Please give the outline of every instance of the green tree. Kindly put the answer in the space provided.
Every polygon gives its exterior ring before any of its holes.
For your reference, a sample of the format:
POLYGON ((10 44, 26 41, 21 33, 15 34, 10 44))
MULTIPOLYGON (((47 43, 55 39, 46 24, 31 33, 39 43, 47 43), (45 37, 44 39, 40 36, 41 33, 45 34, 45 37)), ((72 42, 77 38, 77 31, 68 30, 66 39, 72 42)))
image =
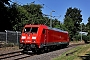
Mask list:
POLYGON ((81 24, 80 25, 80 29, 82 26, 82 30, 83 32, 87 32, 87 29, 85 24, 83 23, 81 24))
POLYGON ((13 3, 15 4, 12 4, 9 11, 10 13, 10 19, 13 29, 13 30, 17 30, 21 31, 25 24, 44 24, 45 22, 44 21, 44 17, 42 15, 41 7, 42 9, 41 5, 34 4, 30 4, 24 5, 23 6, 16 4, 18 3, 13 3))
POLYGON ((10 5, 9 0, 0 0, 0 27, 4 27, 0 29, 0 31, 5 31, 5 29, 10 29, 10 26, 8 18, 9 17, 8 14, 8 6, 10 5))
POLYGON ((17 9, 16 13, 17 11, 17 17, 15 19, 13 28, 15 29, 13 30, 22 30, 22 29, 26 23, 27 24, 31 22, 29 22, 30 17, 29 19, 30 16, 26 9, 21 6, 17 6, 16 9, 17 9), (15 23, 15 21, 16 21, 16 22, 15 23))
POLYGON ((67 16, 64 20, 64 28, 65 26, 64 30, 68 31, 71 38, 74 36, 74 32, 71 30, 74 30, 73 26, 74 28, 74 23, 72 19, 71 18, 67 16))
POLYGON ((8 19, 10 21, 11 25, 11 29, 8 30, 15 30, 15 28, 13 28, 16 23, 17 25, 18 19, 17 21, 18 17, 18 13, 17 8, 17 3, 14 3, 9 6, 8 15, 9 16, 8 19))
POLYGON ((65 26, 67 31, 69 31, 70 38, 72 39, 74 36, 75 35, 80 31, 80 24, 82 21, 81 9, 80 11, 79 9, 70 7, 69 9, 68 7, 64 20, 64 26, 65 26))
POLYGON ((86 25, 87 31, 89 36, 90 34, 90 16, 88 19, 88 23, 86 25))
MULTIPOLYGON (((20 5, 16 3, 9 4, 9 0, 0 0, 0 20, 1 18, 0 23, 0 27, 4 26, 3 27, 5 28, 0 29, 0 31, 5 31, 5 29, 8 30, 17 30, 21 31, 25 24, 44 24, 48 26, 50 25, 49 20, 50 22, 50 18, 48 17, 43 16, 42 10, 43 6, 39 4, 36 4, 32 3, 34 4, 20 5), (5 23, 6 22, 8 23, 5 23)), ((54 27, 59 28, 60 27, 59 24, 60 26, 60 21, 59 21, 57 19, 53 20, 54 24, 53 25, 54 27)))
POLYGON ((42 15, 43 14, 41 9, 43 8, 41 5, 37 4, 26 4, 28 5, 23 5, 23 6, 27 11, 30 15, 30 21, 28 21, 32 24, 44 24, 46 22, 43 21, 44 19, 42 15))
POLYGON ((8 19, 10 23, 11 29, 8 30, 19 30, 19 32, 22 28, 27 22, 29 16, 27 15, 29 15, 27 11, 26 12, 26 8, 25 10, 21 5, 16 4, 18 3, 14 3, 10 5, 8 12, 8 19))
POLYGON ((53 19, 52 22, 53 22, 52 27, 57 28, 61 29, 60 28, 60 21, 56 19, 53 19))

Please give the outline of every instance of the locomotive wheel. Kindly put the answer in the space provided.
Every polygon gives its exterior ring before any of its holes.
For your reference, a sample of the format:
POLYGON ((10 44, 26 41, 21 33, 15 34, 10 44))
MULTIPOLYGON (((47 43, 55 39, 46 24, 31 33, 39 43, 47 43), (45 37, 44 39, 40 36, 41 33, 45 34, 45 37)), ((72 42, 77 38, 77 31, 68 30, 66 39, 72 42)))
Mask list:
POLYGON ((24 54, 28 52, 26 51, 28 50, 24 49, 20 52, 24 54))
POLYGON ((50 47, 48 47, 47 51, 49 52, 50 51, 50 47))
POLYGON ((65 44, 65 48, 69 47, 68 46, 68 44, 65 44))
POLYGON ((56 46, 53 46, 52 50, 55 50, 56 48, 56 46))
POLYGON ((48 48, 46 47, 44 47, 44 49, 46 52, 48 48))
POLYGON ((32 52, 37 53, 38 53, 38 49, 32 49, 32 52))
POLYGON ((40 49, 40 53, 44 53, 46 51, 43 49, 44 48, 40 49))

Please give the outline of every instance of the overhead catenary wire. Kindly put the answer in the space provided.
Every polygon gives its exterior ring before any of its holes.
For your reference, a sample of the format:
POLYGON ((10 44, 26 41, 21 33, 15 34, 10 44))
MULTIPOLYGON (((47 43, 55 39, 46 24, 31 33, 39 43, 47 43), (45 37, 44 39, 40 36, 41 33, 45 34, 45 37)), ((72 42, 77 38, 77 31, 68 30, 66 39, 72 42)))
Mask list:
POLYGON ((49 9, 52 10, 52 9, 45 4, 43 3, 39 0, 38 1, 49 9))
MULTIPOLYGON (((52 11, 53 9, 48 6, 41 1, 39 0, 38 1, 50 10, 52 11)), ((60 15, 55 11, 56 14, 60 16, 53 16, 55 17, 59 17, 56 19, 58 19, 62 16, 60 15)), ((48 16, 51 16, 49 15, 45 14, 48 16)))
MULTIPOLYGON (((39 1, 42 5, 46 7, 50 10, 52 11, 53 9, 48 6, 41 1, 39 0, 35 0, 38 1, 39 1)), ((16 3, 15 2, 17 3, 21 5, 25 5, 19 1, 15 0, 12 1, 10 0, 11 3, 16 3), (14 1, 14 2, 13 2, 13 1, 14 1)), ((61 15, 59 16, 53 16, 55 17, 59 17, 57 18, 58 20, 61 16, 61 15)), ((59 15, 56 11, 54 12, 58 15, 59 15)), ((34 3, 36 2, 34 1, 30 3, 34 3)), ((48 16, 50 16, 49 14, 48 16)), ((47 15, 47 14, 46 13, 46 15, 47 15)))

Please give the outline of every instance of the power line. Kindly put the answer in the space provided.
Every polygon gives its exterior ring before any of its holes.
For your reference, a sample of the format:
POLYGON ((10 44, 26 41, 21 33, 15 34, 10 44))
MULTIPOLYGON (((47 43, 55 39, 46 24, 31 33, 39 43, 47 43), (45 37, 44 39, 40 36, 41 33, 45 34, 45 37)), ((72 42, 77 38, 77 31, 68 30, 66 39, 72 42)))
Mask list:
POLYGON ((43 3, 39 0, 38 1, 51 10, 53 10, 45 4, 43 3))
MULTIPOLYGON (((52 9, 45 4, 39 0, 38 1, 45 6, 52 11, 54 9, 52 9)), ((58 20, 61 16, 61 15, 59 16, 53 16, 55 17, 59 17, 57 18, 58 20)), ((54 12, 59 15, 56 11, 54 12)))
MULTIPOLYGON (((46 7, 52 11, 53 9, 48 6, 42 2, 43 1, 38 0, 42 5, 46 7)), ((9 1, 13 3, 17 2, 15 3, 17 3, 21 5, 25 5, 24 4, 16 0, 11 1, 11 0, 9 1), (13 2, 13 1, 14 1, 14 2, 13 2)), ((30 3, 35 3, 35 1, 34 1, 30 3)), ((54 12, 59 15, 56 11, 54 12)), ((58 20, 61 16, 61 15, 57 17, 59 17, 58 20)))
MULTIPOLYGON (((53 9, 48 6, 42 2, 43 1, 38 0, 42 5, 46 7, 52 11, 53 9)), ((17 3, 21 5, 25 5, 24 4, 16 0, 11 1, 11 0, 9 1, 13 3, 17 2, 15 3, 17 3), (14 2, 13 2, 13 1, 14 1, 14 2)), ((57 18, 58 20, 61 16, 61 15, 59 16, 52 16, 55 17, 59 17, 57 18)), ((34 1, 30 3, 35 3, 35 1, 34 1)), ((59 15, 56 11, 54 12, 59 15)), ((49 14, 48 16, 50 16, 49 14)))

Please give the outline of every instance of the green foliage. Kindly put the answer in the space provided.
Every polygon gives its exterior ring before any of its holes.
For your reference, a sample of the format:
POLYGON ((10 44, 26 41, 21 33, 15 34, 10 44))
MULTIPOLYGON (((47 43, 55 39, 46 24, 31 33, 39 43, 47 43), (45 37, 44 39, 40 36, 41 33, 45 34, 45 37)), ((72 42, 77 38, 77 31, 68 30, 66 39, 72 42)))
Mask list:
POLYGON ((30 16, 29 17, 29 21, 30 19, 29 23, 34 24, 44 24, 43 19, 42 12, 41 8, 44 8, 40 5, 35 4, 31 4, 29 5, 25 5, 21 6, 24 7, 30 16))
MULTIPOLYGON (((89 36, 85 35, 82 34, 82 40, 86 43, 90 42, 90 34, 89 36)), ((81 39, 81 35, 75 35, 73 38, 73 40, 77 41, 75 40, 80 41, 81 39)))
POLYGON ((9 4, 9 0, 0 0, 0 27, 4 27, 0 29, 0 31, 4 31, 3 30, 5 31, 5 29, 10 29, 11 26, 9 26, 10 24, 10 20, 9 22, 8 17, 9 19, 8 12, 9 7, 8 9, 9 4), (6 22, 6 23, 5 24, 5 22, 6 22))
POLYGON ((74 41, 80 41, 81 39, 81 35, 74 35, 73 38, 74 41))
MULTIPOLYGON (((0 0, 0 20, 1 18, 0 22, 0 26, 1 28, 3 24, 6 24, 2 27, 5 27, 0 30, 0 31, 9 30, 16 30, 21 31, 24 25, 27 24, 44 24, 48 26, 50 25, 50 24, 49 20, 50 21, 49 16, 47 17, 43 16, 42 10, 43 6, 39 4, 33 4, 35 3, 31 4, 23 5, 22 6, 16 3, 12 3, 10 6, 9 2, 8 4, 9 0, 0 0), (8 5, 7 7, 5 4, 5 3, 8 5), (6 22, 8 23, 5 23, 6 22)), ((60 28, 60 21, 59 21, 56 19, 51 20, 54 22, 53 27, 60 28)))
POLYGON ((60 30, 60 20, 59 22, 56 18, 54 21, 53 19, 53 24, 51 25, 55 28, 59 28, 60 30))
POLYGON ((29 19, 30 16, 29 16, 29 13, 26 11, 26 9, 24 9, 23 7, 19 6, 16 9, 17 9, 17 17, 15 18, 15 21, 13 21, 14 25, 13 27, 14 30, 19 30, 20 31, 23 28, 24 25, 28 23, 29 19), (15 22, 16 21, 16 22, 15 22))
POLYGON ((40 5, 33 4, 27 5, 23 5, 23 6, 16 4, 18 3, 13 3, 15 4, 12 4, 10 8, 10 14, 11 12, 10 16, 10 20, 12 25, 13 30, 17 30, 21 31, 24 25, 27 24, 35 24, 38 23, 36 24, 44 23, 42 22, 43 18, 41 10, 42 6, 40 5))
POLYGON ((80 29, 82 25, 82 30, 83 32, 87 32, 87 28, 85 24, 84 23, 80 24, 80 29))
POLYGON ((79 9, 70 7, 69 9, 68 7, 64 20, 64 26, 65 26, 67 31, 69 31, 70 36, 71 40, 75 34, 76 35, 78 32, 79 30, 80 32, 80 24, 82 21, 81 9, 80 11, 79 9))
POLYGON ((69 34, 71 37, 72 39, 72 37, 74 34, 75 33, 71 30, 74 30, 73 26, 74 28, 74 23, 71 18, 67 16, 64 20, 64 25, 66 29, 65 30, 69 32, 69 34))
POLYGON ((86 24, 86 28, 89 36, 90 34, 90 16, 88 19, 88 23, 86 24))
POLYGON ((87 43, 90 42, 90 35, 86 36, 87 35, 83 35, 82 38, 86 44, 87 43))
MULTIPOLYGON (((36 4, 32 3, 34 4, 20 5, 16 3, 11 4, 10 6, 9 1, 10 0, 0 0, 0 20, 1 18, 0 23, 0 27, 2 27, 2 24, 4 28, 0 29, 0 31, 9 30, 16 30, 21 31, 24 25, 27 24, 44 24, 48 26, 50 26, 50 21, 51 19, 49 17, 43 16, 42 10, 43 6, 39 4, 36 4), (7 4, 8 6, 5 5, 7 4), (6 22, 8 23, 5 23, 6 22)), ((59 21, 57 20, 59 19, 52 19, 52 27, 55 28, 59 28, 59 29, 68 31, 70 36, 70 39, 78 40, 80 39, 78 35, 78 31, 79 33, 81 29, 81 24, 82 26, 82 31, 85 31, 89 33, 88 35, 90 35, 90 16, 88 19, 88 23, 85 25, 84 23, 80 24, 82 21, 82 19, 81 10, 77 8, 74 8, 70 7, 69 9, 68 7, 66 14, 65 13, 64 23, 62 23, 59 21)))

